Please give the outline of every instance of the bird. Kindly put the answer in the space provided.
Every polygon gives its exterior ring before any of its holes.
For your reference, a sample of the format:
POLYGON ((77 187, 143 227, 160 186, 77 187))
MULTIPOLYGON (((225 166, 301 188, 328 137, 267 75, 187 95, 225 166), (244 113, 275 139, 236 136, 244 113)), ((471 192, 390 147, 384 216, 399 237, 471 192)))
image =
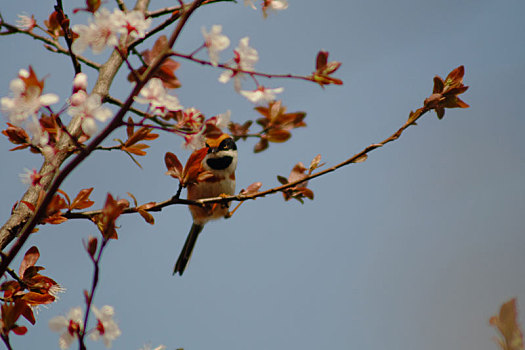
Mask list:
MULTIPOLYGON (((207 176, 201 181, 196 183, 192 183, 187 186, 187 199, 192 200, 196 200, 224 195, 233 195, 235 192, 235 172, 237 165, 238 156, 236 143, 230 135, 223 134, 215 139, 210 138, 206 139, 207 154, 202 161, 202 166, 203 170, 209 172, 212 176, 207 176)), ((215 204, 208 208, 204 208, 192 205, 189 206, 190 211, 193 219, 193 223, 184 245, 173 270, 173 275, 178 274, 182 276, 191 257, 196 242, 199 235, 208 221, 217 219, 227 216, 229 212, 229 203, 227 204, 215 204)))

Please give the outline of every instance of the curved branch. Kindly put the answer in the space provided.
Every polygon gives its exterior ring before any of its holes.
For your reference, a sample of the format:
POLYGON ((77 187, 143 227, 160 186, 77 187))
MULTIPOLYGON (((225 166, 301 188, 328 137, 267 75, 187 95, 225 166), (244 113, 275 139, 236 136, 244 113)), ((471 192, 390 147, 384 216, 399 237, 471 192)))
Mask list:
MULTIPOLYGON (((195 201, 179 198, 180 194, 180 186, 177 194, 170 199, 157 203, 149 208, 131 207, 124 210, 121 214, 126 214, 137 213, 141 210, 152 212, 160 212, 164 208, 168 206, 181 204, 186 205, 193 205, 203 207, 215 203, 225 203, 233 201, 242 202, 248 200, 254 200, 257 198, 287 190, 307 181, 327 174, 347 165, 364 161, 370 152, 398 139, 407 128, 412 125, 416 125, 416 121, 431 109, 427 107, 422 107, 415 112, 404 125, 391 135, 382 141, 368 146, 356 154, 340 163, 322 171, 317 172, 293 182, 263 191, 250 194, 242 194, 227 196, 208 198, 195 201)), ((62 215, 69 219, 90 219, 97 215, 101 214, 102 210, 94 210, 82 212, 69 212, 62 215)))

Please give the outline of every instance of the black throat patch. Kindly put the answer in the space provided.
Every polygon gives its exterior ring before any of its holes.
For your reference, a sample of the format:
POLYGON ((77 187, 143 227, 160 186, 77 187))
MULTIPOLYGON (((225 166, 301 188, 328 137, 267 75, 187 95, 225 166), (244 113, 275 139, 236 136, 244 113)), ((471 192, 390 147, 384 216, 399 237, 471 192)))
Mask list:
POLYGON ((215 158, 208 158, 206 162, 209 167, 215 170, 223 170, 225 169, 232 163, 233 157, 229 156, 223 156, 225 157, 215 158))

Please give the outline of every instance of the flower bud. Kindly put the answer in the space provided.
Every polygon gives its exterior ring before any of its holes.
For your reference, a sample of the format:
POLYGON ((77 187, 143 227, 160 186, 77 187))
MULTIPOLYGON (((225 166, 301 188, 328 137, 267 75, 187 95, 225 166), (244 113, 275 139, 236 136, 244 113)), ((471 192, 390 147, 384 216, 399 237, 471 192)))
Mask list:
POLYGON ((87 88, 87 75, 84 73, 77 73, 73 81, 73 91, 76 92, 80 90, 86 90, 87 88))

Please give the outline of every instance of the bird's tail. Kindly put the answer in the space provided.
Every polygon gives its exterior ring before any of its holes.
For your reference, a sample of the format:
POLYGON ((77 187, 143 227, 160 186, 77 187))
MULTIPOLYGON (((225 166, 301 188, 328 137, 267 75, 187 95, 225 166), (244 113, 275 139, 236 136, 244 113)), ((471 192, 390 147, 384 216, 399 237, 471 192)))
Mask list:
POLYGON ((194 223, 192 226, 184 245, 176 263, 174 267, 173 274, 179 273, 179 275, 182 275, 191 257, 191 255, 198 237, 204 226, 200 225, 194 223))

